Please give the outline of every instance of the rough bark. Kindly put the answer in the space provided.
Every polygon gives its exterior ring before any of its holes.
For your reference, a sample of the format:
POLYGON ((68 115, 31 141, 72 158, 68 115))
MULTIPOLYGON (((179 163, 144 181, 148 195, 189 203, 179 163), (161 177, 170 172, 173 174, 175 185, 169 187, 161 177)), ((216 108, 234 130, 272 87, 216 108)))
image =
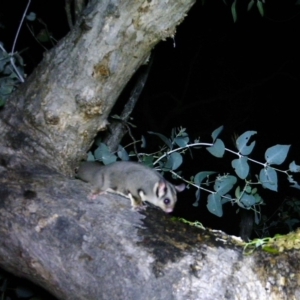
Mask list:
POLYGON ((108 194, 93 200, 88 199, 91 187, 83 182, 66 178, 50 170, 27 168, 22 174, 2 173, 7 179, 1 186, 0 233, 1 238, 0 257, 0 265, 12 273, 27 278, 44 287, 60 299, 87 299, 91 300, 104 299, 274 299, 299 299, 299 252, 293 251, 284 254, 273 256, 258 252, 251 256, 244 256, 238 241, 219 232, 204 231, 172 220, 170 216, 158 210, 149 208, 141 213, 130 210, 130 200, 119 196, 108 194))
POLYGON ((152 47, 161 39, 174 33, 176 24, 180 22, 194 1, 163 1, 159 0, 145 1, 92 0, 68 36, 54 49, 45 55, 45 59, 0 112, 0 266, 13 273, 27 278, 44 287, 60 299, 241 299, 300 299, 298 284, 298 253, 291 252, 270 258, 263 254, 258 253, 250 257, 243 257, 240 249, 225 235, 198 230, 175 222, 167 215, 157 210, 149 209, 142 213, 131 211, 129 199, 114 195, 102 195, 92 201, 88 198, 91 188, 88 184, 67 176, 85 153, 97 132, 106 127, 106 119, 119 94, 131 76, 147 57, 152 47))

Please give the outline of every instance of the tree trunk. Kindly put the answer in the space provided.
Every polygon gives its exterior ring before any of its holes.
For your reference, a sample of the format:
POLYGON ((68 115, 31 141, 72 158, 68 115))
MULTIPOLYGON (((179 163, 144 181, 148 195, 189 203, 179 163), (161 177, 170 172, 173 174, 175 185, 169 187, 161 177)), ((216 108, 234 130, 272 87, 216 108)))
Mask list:
POLYGON ((221 241, 227 237, 219 232, 217 240, 207 231, 201 231, 172 221, 168 215, 153 209, 141 213, 130 210, 130 201, 120 196, 108 194, 99 196, 95 201, 88 198, 91 188, 89 184, 70 178, 77 163, 85 154, 97 132, 105 129, 107 117, 118 96, 132 75, 149 55, 151 49, 158 41, 175 33, 175 29, 195 0, 178 1, 174 0, 167 1, 155 0, 149 1, 93 0, 88 6, 69 34, 52 50, 47 53, 42 63, 7 103, 0 115, 0 266, 15 274, 26 278, 44 287, 60 299, 237 299, 296 299, 299 294, 296 258, 297 253, 290 253, 270 259, 259 253, 252 257, 243 257, 240 250, 228 239, 226 247, 221 241))
POLYGON ((36 69, 27 81, 14 95, 1 113, 1 137, 6 140, 2 154, 9 156, 9 148, 16 150, 15 163, 19 164, 21 160, 39 161, 43 165, 51 165, 51 168, 68 175, 73 174, 73 168, 89 148, 97 132, 106 128, 107 118, 116 100, 126 84, 140 65, 147 61, 151 50, 160 40, 174 35, 178 24, 182 21, 186 13, 195 1, 146 1, 104 0, 98 1, 94 0, 90 2, 72 30, 55 48, 45 54, 44 60, 36 69))

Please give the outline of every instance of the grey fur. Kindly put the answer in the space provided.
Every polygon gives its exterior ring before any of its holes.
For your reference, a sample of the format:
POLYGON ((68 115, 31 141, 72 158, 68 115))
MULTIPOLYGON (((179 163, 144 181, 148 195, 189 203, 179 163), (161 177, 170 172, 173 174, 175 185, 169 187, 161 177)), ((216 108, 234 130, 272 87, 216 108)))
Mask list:
POLYGON ((139 163, 124 161, 120 161, 109 165, 103 166, 96 162, 85 162, 81 164, 77 172, 77 178, 90 183, 94 186, 93 194, 94 196, 102 192, 111 192, 120 194, 131 199, 132 207, 136 209, 143 207, 143 202, 146 201, 160 208, 164 211, 168 213, 173 211, 177 198, 177 191, 181 191, 185 188, 184 184, 175 186, 168 182, 161 174, 150 168, 139 163))

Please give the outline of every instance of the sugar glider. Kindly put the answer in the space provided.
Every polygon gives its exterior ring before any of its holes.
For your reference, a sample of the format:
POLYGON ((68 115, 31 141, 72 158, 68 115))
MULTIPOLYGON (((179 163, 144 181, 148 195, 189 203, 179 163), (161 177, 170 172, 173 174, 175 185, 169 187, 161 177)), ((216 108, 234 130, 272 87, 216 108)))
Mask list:
POLYGON ((123 195, 131 200, 131 204, 134 209, 138 209, 143 207, 143 202, 146 201, 160 208, 167 213, 169 213, 173 211, 177 198, 177 192, 183 191, 185 188, 185 184, 174 185, 165 180, 161 174, 150 168, 140 163, 124 161, 119 161, 109 165, 103 166, 96 162, 83 162, 77 170, 76 177, 92 184, 94 188, 93 193, 94 196, 102 192, 111 192, 123 195))

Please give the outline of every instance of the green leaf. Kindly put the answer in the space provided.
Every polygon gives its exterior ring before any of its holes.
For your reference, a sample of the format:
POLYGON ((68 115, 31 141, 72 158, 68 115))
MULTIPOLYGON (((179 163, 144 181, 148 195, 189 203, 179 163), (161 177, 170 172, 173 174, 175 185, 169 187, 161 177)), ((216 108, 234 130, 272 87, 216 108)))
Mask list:
POLYGON ((88 154, 87 161, 95 161, 95 158, 91 151, 89 151, 88 154))
POLYGON ((171 133, 171 139, 173 140, 176 136, 176 132, 177 132, 176 128, 172 128, 171 133))
POLYGON ((300 189, 300 186, 297 181, 294 180, 292 176, 288 176, 288 181, 292 184, 291 187, 295 188, 300 189))
POLYGON ((244 189, 246 193, 250 194, 252 189, 250 185, 246 185, 244 189))
POLYGON ((186 145, 187 145, 189 141, 189 137, 185 137, 181 136, 180 137, 176 137, 174 140, 175 143, 180 147, 186 147, 186 145))
POLYGON ((238 200, 240 197, 241 193, 240 186, 237 186, 235 190, 235 196, 238 200))
POLYGON ((173 146, 170 140, 165 136, 159 133, 151 132, 150 131, 147 133, 158 136, 168 147, 170 149, 172 149, 172 145, 173 146))
POLYGON ((258 194, 257 193, 252 195, 254 196, 256 201, 256 205, 260 205, 264 204, 262 197, 258 194))
POLYGON ((289 152, 290 145, 275 145, 275 146, 268 148, 265 153, 265 158, 268 164, 271 165, 276 164, 274 165, 279 165, 283 163, 287 156, 288 150, 289 152))
POLYGON ((234 176, 230 175, 226 175, 221 177, 216 180, 214 185, 214 189, 218 194, 222 196, 229 192, 237 181, 237 178, 234 176))
POLYGON ((181 154, 177 152, 175 152, 168 156, 167 157, 167 161, 164 166, 163 168, 165 168, 169 170, 176 170, 182 163, 183 159, 181 154))
POLYGON ((112 163, 116 162, 117 158, 115 155, 111 155, 103 157, 102 161, 104 165, 108 165, 112 163))
POLYGON ((251 192, 252 195, 256 194, 258 190, 256 189, 258 188, 253 188, 251 192))
POLYGON ((144 164, 149 167, 153 168, 153 164, 154 158, 153 156, 144 156, 142 161, 143 163, 144 164))
MULTIPOLYGON (((7 54, 3 54, 5 55, 1 55, 0 58, 0 73, 4 73, 4 71, 6 68, 6 67, 10 65, 10 56, 7 54)), ((11 66, 11 70, 10 74, 11 73, 13 68, 11 66)))
POLYGON ((297 166, 294 160, 293 162, 289 164, 289 171, 294 172, 292 173, 296 173, 300 172, 300 167, 298 164, 297 166))
POLYGON ((231 11, 234 23, 237 21, 237 16, 236 5, 237 1, 236 0, 232 3, 231 7, 231 11))
POLYGON ((36 14, 34 12, 30 12, 27 16, 26 14, 26 19, 29 21, 35 21, 36 19, 36 14))
POLYGON ((209 152, 216 157, 220 158, 221 156, 222 158, 225 152, 225 146, 223 142, 221 141, 223 140, 217 139, 215 143, 214 142, 213 146, 209 147, 206 148, 208 152, 209 152))
POLYGON ((259 12, 262 17, 264 16, 264 7, 262 2, 258 0, 257 3, 257 7, 259 12))
POLYGON ((0 94, 3 96, 11 94, 14 89, 14 88, 16 84, 16 80, 12 78, 8 77, 3 77, 1 78, 0 79, 0 94))
POLYGON ((232 162, 232 166, 235 170, 236 174, 242 179, 244 179, 248 176, 249 172, 249 165, 247 161, 248 159, 245 157, 241 157, 238 159, 234 159, 232 162))
POLYGON ((260 221, 261 218, 259 213, 258 213, 256 209, 254 210, 255 218, 255 224, 257 224, 258 225, 260 221))
POLYGON ((221 196, 215 193, 214 194, 210 194, 208 197, 207 209, 213 214, 219 217, 222 217, 223 213, 221 200, 221 196))
POLYGON ((263 187, 277 192, 278 187, 277 184, 278 180, 277 179, 277 175, 276 171, 272 168, 268 167, 261 169, 259 176, 259 179, 262 184, 263 187))
POLYGON ((256 200, 254 196, 252 195, 250 195, 246 193, 244 193, 240 199, 240 201, 243 207, 245 208, 249 208, 254 205, 256 204, 256 200))
POLYGON ((232 198, 231 195, 227 194, 225 195, 223 195, 225 196, 221 198, 221 204, 224 205, 226 203, 231 202, 232 198))
POLYGON ((95 157, 95 159, 101 161, 106 165, 110 164, 116 161, 117 160, 117 156, 111 153, 107 146, 103 143, 101 143, 97 149, 96 149, 94 153, 95 157))
POLYGON ((146 140, 144 136, 142 134, 141 139, 141 148, 146 148, 146 140))
POLYGON ((198 173, 197 173, 194 178, 194 183, 198 186, 200 186, 203 180, 208 178, 208 176, 209 176, 216 173, 217 172, 209 171, 203 171, 198 173))
POLYGON ((195 194, 196 200, 193 204, 194 207, 198 207, 199 206, 200 196, 201 190, 199 189, 197 189, 195 194))
POLYGON ((214 130, 211 136, 212 136, 213 141, 214 143, 216 139, 222 131, 224 127, 223 125, 214 130))
POLYGON ((252 135, 256 134, 258 132, 254 131, 248 131, 244 133, 237 138, 236 143, 237 148, 242 155, 249 155, 252 151, 255 145, 255 141, 252 142, 249 146, 247 145, 252 135))
POLYGON ((254 2, 255 4, 254 0, 252 0, 248 3, 247 10, 248 11, 250 11, 253 6, 254 2))
POLYGON ((120 159, 124 161, 129 161, 129 156, 127 151, 120 145, 118 145, 118 147, 117 154, 120 159))
POLYGON ((287 180, 291 183, 291 187, 293 188, 300 189, 300 184, 299 186, 298 182, 293 179, 293 176, 289 175, 287 179, 289 179, 287 180))

